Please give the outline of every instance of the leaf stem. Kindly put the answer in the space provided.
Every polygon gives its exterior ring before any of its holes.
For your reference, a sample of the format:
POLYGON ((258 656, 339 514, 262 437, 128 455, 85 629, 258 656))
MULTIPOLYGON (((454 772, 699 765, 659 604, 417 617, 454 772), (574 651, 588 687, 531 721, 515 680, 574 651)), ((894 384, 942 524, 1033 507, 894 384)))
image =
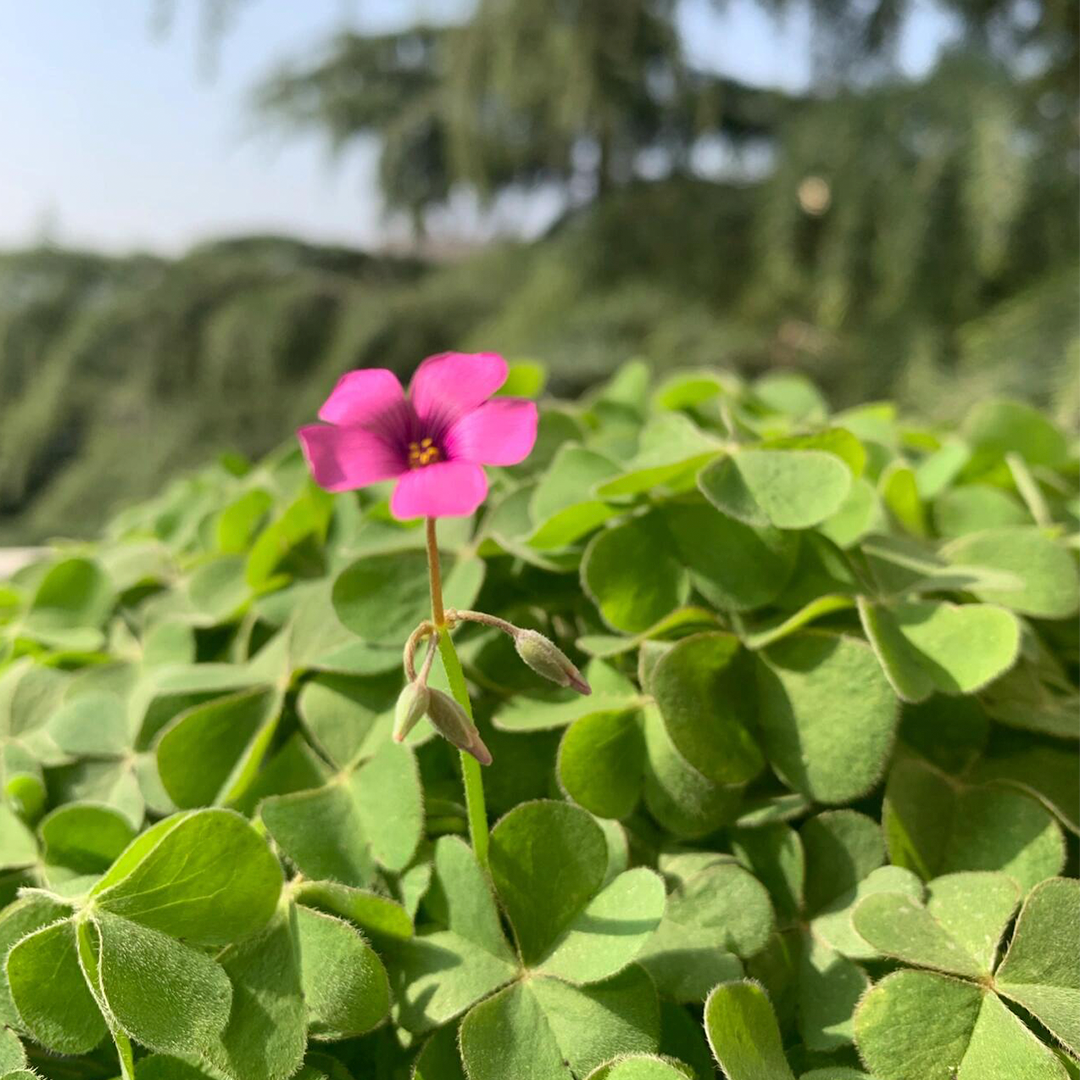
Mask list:
MULTIPOLYGON (((438 635, 438 647, 452 695, 472 721, 473 716, 465 678, 447 626, 443 601, 435 519, 429 517, 426 522, 427 548, 431 589, 432 615, 438 635)), ((487 816, 480 763, 469 754, 461 750, 460 757, 470 836, 475 856, 483 869, 487 872, 489 839, 487 816)))

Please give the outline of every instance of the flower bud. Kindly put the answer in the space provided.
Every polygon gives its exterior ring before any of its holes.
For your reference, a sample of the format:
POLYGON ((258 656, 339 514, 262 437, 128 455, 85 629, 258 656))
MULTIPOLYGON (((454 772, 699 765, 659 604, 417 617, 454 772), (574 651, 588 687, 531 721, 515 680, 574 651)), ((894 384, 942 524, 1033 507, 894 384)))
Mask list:
POLYGON ((412 729, 428 711, 431 691, 418 681, 412 681, 405 686, 398 698, 395 709, 395 718, 393 730, 393 739, 401 743, 412 729))
POLYGON ((515 635, 515 647, 522 660, 537 673, 563 687, 571 687, 581 695, 591 695, 591 688, 580 672, 567 656, 548 639, 536 631, 519 629, 515 635))
POLYGON ((454 746, 470 754, 483 765, 491 764, 492 758, 477 730, 465 711, 455 700, 439 690, 433 688, 428 691, 430 695, 427 712, 435 729, 454 746))

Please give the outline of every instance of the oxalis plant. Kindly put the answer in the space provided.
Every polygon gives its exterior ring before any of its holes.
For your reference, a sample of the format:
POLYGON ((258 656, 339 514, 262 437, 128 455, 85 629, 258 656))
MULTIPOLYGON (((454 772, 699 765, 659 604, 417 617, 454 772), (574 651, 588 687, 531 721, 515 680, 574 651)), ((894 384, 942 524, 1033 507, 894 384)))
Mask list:
POLYGON ((544 399, 541 367, 449 353, 420 364, 407 392, 386 370, 346 374, 300 437, 256 464, 228 455, 115 518, 97 543, 61 543, 0 587, 0 1070, 2 1080, 710 1080, 1062 1080, 1080 1075, 1080 932, 1077 635, 1078 466, 1075 439, 1034 408, 1012 401, 975 402, 962 423, 935 428, 882 402, 834 413, 808 381, 788 373, 748 382, 716 370, 676 373, 655 386, 637 361, 576 402, 544 399))
POLYGON ((349 491, 378 481, 395 480, 389 511, 397 520, 424 519, 432 619, 419 622, 406 641, 403 661, 406 683, 396 703, 393 739, 400 743, 425 715, 438 733, 459 750, 473 853, 482 868, 488 870, 488 823, 479 765, 491 765, 492 757, 475 726, 465 677, 450 635, 456 624, 470 621, 506 632, 522 660, 543 677, 586 696, 592 691, 573 663, 544 635, 483 612, 445 608, 435 521, 441 516, 470 517, 485 499, 488 487, 483 465, 516 466, 531 453, 537 437, 538 413, 534 402, 510 397, 490 398, 507 381, 508 365, 500 355, 447 353, 429 357, 417 369, 407 396, 394 373, 382 368, 346 373, 318 413, 324 423, 302 427, 297 434, 316 482, 327 491, 349 491), (453 697, 427 684, 437 645, 453 697), (429 650, 418 675, 415 664, 416 649, 427 640, 429 650))

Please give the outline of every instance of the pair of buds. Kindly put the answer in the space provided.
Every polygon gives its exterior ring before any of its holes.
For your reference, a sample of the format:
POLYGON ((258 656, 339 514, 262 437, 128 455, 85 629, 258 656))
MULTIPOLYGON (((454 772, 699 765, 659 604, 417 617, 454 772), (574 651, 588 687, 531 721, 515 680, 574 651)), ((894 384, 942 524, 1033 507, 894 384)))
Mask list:
MULTIPOLYGON (((468 714, 453 698, 427 684, 440 632, 431 622, 420 624, 405 646, 404 665, 408 682, 399 697, 395 710, 394 739, 400 743, 412 728, 426 715, 436 730, 454 746, 472 755, 482 765, 491 764, 492 757, 468 714), (414 660, 416 647, 425 638, 429 639, 428 650, 419 674, 415 671, 414 660)), ((528 666, 545 678, 563 687, 569 687, 583 695, 591 694, 591 688, 573 663, 548 639, 534 630, 524 629, 481 612, 451 610, 446 613, 448 628, 458 621, 473 621, 498 628, 513 639, 517 653, 528 666)))

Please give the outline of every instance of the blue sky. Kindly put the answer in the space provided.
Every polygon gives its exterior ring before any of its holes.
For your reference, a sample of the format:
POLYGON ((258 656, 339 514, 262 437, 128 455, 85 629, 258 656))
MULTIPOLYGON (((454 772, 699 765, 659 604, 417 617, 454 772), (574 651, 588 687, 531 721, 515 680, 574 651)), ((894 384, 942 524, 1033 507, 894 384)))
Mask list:
MULTIPOLYGON (((318 137, 283 140, 254 131, 244 100, 253 81, 275 63, 314 46, 334 27, 389 29, 417 14, 442 20, 469 7, 466 0, 249 0, 219 45, 216 76, 208 79, 200 66, 199 0, 176 0, 176 17, 167 37, 151 34, 149 0, 0 0, 0 226, 0 247, 24 245, 46 232, 59 242, 122 251, 141 249, 174 252, 209 236, 277 230, 317 240, 359 244, 375 243, 388 234, 374 182, 375 148, 359 148, 335 164, 318 137)), ((692 58, 758 84, 798 88, 809 78, 809 26, 804 16, 777 23, 743 0, 733 0, 721 17, 702 0, 684 0, 682 23, 692 58)), ((905 31, 901 55, 903 70, 916 74, 930 65, 950 25, 929 5, 919 11, 905 31)))

